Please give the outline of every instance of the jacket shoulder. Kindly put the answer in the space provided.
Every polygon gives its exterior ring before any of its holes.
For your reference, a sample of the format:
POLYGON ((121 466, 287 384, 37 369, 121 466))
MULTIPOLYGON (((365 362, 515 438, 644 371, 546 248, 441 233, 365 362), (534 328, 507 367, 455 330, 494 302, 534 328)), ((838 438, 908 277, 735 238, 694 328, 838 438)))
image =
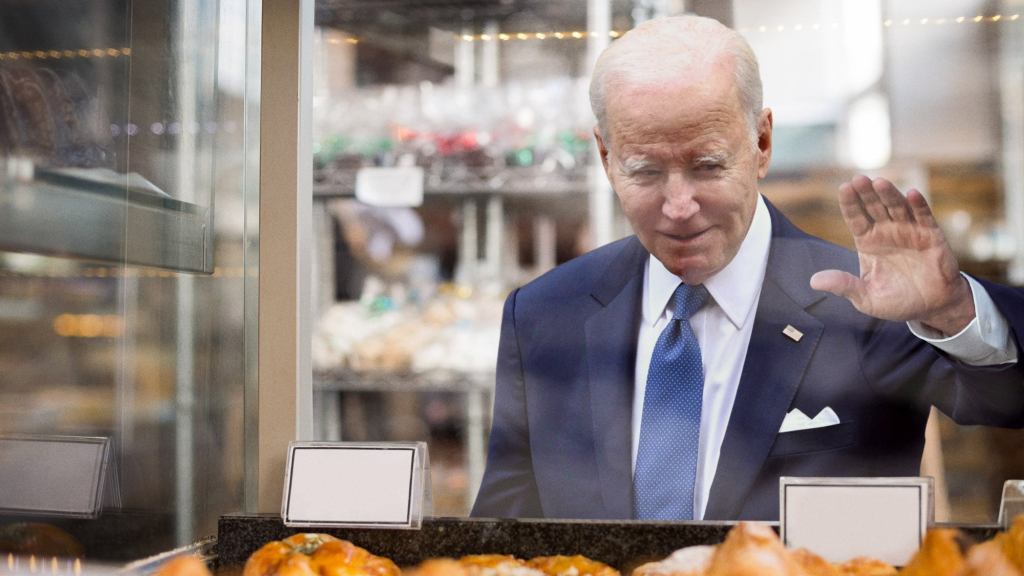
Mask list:
POLYGON ((648 254, 634 235, 626 238, 604 245, 560 265, 552 269, 518 289, 518 299, 537 300, 557 300, 590 294, 596 289, 610 280, 615 281, 609 275, 621 275, 620 267, 637 272, 643 271, 641 265, 648 254))

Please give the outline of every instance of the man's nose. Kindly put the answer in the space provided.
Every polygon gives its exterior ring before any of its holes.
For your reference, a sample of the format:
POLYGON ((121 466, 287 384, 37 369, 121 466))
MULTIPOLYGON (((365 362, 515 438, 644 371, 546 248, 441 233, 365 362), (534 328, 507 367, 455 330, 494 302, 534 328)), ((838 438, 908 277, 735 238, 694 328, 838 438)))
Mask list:
POLYGON ((664 199, 662 209, 663 215, 672 220, 685 220, 696 214, 701 209, 696 197, 696 188, 690 180, 685 175, 678 172, 674 172, 669 175, 664 192, 664 199))

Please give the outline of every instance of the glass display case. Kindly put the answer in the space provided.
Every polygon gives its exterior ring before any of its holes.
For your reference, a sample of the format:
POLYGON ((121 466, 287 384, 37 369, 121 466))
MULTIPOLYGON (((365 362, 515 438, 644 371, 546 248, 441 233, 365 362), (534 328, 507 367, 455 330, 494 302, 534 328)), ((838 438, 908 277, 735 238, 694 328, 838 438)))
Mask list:
MULTIPOLYGON (((806 232, 852 248, 836 199, 836 188, 857 173, 888 177, 902 189, 915 186, 927 195, 965 271, 988 279, 1019 282, 1020 240, 1015 224, 1022 194, 1020 159, 1019 67, 1020 7, 1014 3, 781 0, 777 2, 617 1, 390 3, 379 5, 353 0, 317 1, 313 122, 317 295, 313 356, 319 434, 322 439, 428 440, 436 452, 434 484, 442 514, 464 514, 477 488, 489 412, 475 407, 490 400, 502 298, 513 288, 588 250, 632 232, 608 189, 591 145, 593 122, 586 88, 596 52, 645 19, 688 12, 715 18, 743 34, 758 57, 764 84, 764 105, 774 111, 772 166, 759 191, 806 232), (379 167, 419 167, 423 175, 423 204, 398 208, 365 205, 356 199, 359 171, 379 167)), ((929 429, 923 473, 939 477, 940 518, 968 521, 994 518, 1000 485, 1017 467, 991 446, 1017 442, 1020 432, 958 427, 936 411, 929 429), (999 470, 984 484, 967 479, 999 470)))
MULTIPOLYGON (((717 19, 746 36, 762 65, 766 105, 775 111, 773 166, 759 191, 804 230, 844 246, 852 245, 834 198, 837 185, 859 172, 923 190, 966 272, 1007 283, 1022 282, 1024 204, 1023 8, 1017 1, 758 0, 442 0, 426 3, 409 0, 156 0, 7 0, 0 21, 0 489, 0 520, 0 542, 8 548, 28 538, 50 538, 63 554, 119 563, 210 537, 223 513, 275 510, 283 443, 262 443, 259 424, 278 425, 277 439, 325 440, 429 442, 435 516, 467 516, 484 471, 503 301, 511 290, 602 244, 632 234, 595 153, 587 88, 596 54, 637 24, 656 16, 692 12, 717 19), (315 6, 315 30, 290 39, 312 49, 312 58, 281 58, 282 69, 260 83, 260 54, 290 52, 293 46, 260 46, 266 31, 293 25, 298 6, 315 6), (369 202, 358 184, 371 168, 419 173, 422 202, 369 202), (313 270, 261 267, 260 239, 294 261, 311 258, 313 270), (278 122, 262 142, 284 143, 260 163, 261 112, 272 108, 278 122), (277 285, 284 297, 262 311, 284 312, 260 324, 263 287, 277 285), (288 356, 284 366, 258 386, 263 360, 288 356), (286 210, 260 206, 272 193, 289 202, 286 210), (307 65, 313 65, 312 87, 303 84, 307 65), (312 130, 306 134, 306 104, 312 108, 312 130), (304 331, 307 302, 315 325, 304 331), (285 225, 271 235, 271 216, 285 225)), ((934 413, 921 473, 936 476, 937 518, 964 522, 992 521, 1003 480, 1022 476, 1020 431, 961 427, 934 413)))
POLYGON ((254 372, 246 351, 256 339, 253 287, 258 228, 250 216, 258 201, 257 83, 250 46, 258 39, 258 4, 244 0, 135 2, 131 0, 5 2, 0 23, 0 442, 6 497, 0 508, 0 530, 6 542, 59 532, 76 552, 94 560, 135 559, 212 533, 219 514, 242 507, 244 466, 244 385, 254 372), (55 490, 100 482, 102 495, 94 508, 62 520, 33 505, 40 498, 59 502, 55 490), (11 447, 40 439, 71 446, 82 438, 100 439, 109 449, 98 460, 55 449, 28 455, 11 447))

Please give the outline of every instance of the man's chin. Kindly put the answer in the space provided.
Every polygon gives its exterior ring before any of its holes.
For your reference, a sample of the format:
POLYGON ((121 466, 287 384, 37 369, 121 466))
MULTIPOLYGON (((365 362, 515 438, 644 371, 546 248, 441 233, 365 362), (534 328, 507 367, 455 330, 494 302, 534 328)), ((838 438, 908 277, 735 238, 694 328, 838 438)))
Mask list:
POLYGON ((715 273, 714 269, 706 259, 697 257, 670 257, 664 258, 658 258, 670 272, 679 277, 687 284, 693 285, 703 283, 715 273))

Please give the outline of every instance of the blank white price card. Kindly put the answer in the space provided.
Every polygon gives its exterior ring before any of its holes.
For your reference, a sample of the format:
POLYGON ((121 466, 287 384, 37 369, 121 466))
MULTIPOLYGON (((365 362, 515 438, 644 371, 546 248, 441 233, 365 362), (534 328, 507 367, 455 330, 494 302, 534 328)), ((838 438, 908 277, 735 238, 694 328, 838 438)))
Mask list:
POLYGON ((804 478, 782 477, 780 481, 780 515, 782 538, 788 548, 806 548, 832 562, 844 562, 858 556, 873 557, 897 566, 904 565, 918 549, 933 518, 932 478, 804 478))
POLYGON ((406 443, 293 442, 289 447, 282 515, 285 524, 289 526, 368 526, 417 528, 421 525, 425 496, 425 477, 427 473, 426 445, 422 442, 406 443))

